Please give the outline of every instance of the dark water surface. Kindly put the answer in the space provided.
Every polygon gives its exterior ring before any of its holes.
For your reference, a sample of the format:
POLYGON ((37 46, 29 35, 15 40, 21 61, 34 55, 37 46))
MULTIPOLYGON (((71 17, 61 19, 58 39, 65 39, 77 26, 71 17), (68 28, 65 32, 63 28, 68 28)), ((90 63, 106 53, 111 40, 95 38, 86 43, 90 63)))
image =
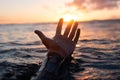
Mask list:
MULTIPOLYGON (((75 51, 73 55, 78 64, 76 71, 75 71, 71 71, 73 78, 74 76, 76 80, 91 80, 95 79, 110 80, 120 80, 120 22, 107 22, 103 21, 105 22, 95 22, 79 23, 79 27, 81 28, 81 37, 80 37, 75 51), (83 71, 79 69, 84 68, 83 71)), ((14 25, 10 24, 12 25, 0 25, 0 80, 29 80, 31 76, 35 75, 35 72, 39 69, 40 65, 40 64, 44 59, 47 52, 46 48, 42 44, 39 40, 39 39, 34 33, 34 29, 38 29, 42 31, 48 36, 50 37, 50 38, 54 36, 55 31, 56 27, 57 24, 28 24, 14 25)), ((74 64, 73 66, 72 65, 73 69, 74 70, 74 64)))

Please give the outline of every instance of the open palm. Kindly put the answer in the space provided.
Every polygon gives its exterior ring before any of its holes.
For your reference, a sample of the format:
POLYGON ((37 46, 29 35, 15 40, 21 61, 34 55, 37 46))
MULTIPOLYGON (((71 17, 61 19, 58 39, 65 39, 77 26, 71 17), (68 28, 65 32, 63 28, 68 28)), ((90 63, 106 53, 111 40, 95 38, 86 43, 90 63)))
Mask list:
POLYGON ((52 52, 57 53, 63 57, 68 57, 72 55, 70 54, 72 54, 74 50, 80 35, 80 29, 77 29, 78 23, 73 21, 72 19, 69 23, 68 23, 64 33, 63 35, 61 34, 63 22, 63 19, 60 19, 57 27, 55 37, 54 35, 53 39, 51 39, 45 36, 41 31, 35 30, 35 33, 39 36, 43 43, 45 45, 49 52, 52 52), (72 27, 72 31, 71 29, 72 27))

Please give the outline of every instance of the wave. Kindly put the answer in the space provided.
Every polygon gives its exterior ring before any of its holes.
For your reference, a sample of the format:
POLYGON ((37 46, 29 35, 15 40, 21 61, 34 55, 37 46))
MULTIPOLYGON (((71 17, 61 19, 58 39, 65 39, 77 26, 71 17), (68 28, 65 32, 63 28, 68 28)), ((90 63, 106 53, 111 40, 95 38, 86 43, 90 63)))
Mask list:
POLYGON ((116 43, 120 43, 120 42, 119 38, 118 40, 114 40, 102 39, 82 39, 84 40, 80 40, 80 42, 91 42, 99 44, 107 44, 116 43))
POLYGON ((14 48, 12 49, 8 49, 0 50, 0 54, 3 53, 8 53, 20 51, 24 51, 29 53, 30 52, 38 52, 42 53, 43 51, 43 53, 48 51, 44 48, 24 48, 16 49, 18 48, 14 48))
POLYGON ((35 45, 39 45, 43 44, 39 41, 29 42, 25 43, 21 42, 14 42, 16 41, 12 42, 0 43, 2 45, 11 45, 24 46, 35 45))

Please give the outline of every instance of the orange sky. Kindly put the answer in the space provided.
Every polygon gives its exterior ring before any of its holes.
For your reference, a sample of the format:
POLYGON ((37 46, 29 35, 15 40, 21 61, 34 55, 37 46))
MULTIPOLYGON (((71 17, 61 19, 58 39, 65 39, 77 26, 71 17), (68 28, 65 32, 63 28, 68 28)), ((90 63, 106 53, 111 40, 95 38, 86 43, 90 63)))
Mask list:
POLYGON ((8 23, 26 23, 43 22, 55 22, 59 20, 59 18, 63 17, 64 15, 69 14, 73 15, 78 18, 77 19, 78 21, 95 20, 112 19, 120 19, 120 0, 0 0, 0 22, 1 24, 8 23))

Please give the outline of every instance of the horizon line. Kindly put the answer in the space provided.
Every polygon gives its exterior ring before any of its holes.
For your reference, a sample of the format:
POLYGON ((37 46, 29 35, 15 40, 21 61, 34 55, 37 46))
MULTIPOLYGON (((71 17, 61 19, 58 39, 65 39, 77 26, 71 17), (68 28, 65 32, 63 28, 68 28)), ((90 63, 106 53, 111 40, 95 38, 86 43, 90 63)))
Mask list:
MULTIPOLYGON (((0 25, 13 25, 17 24, 15 25, 20 24, 18 25, 22 24, 20 25, 25 24, 48 24, 52 23, 53 24, 57 24, 59 22, 56 21, 54 22, 27 22, 23 23, 25 22, 21 23, 0 23, 0 25)), ((103 21, 120 21, 120 19, 105 19, 103 20, 97 19, 95 20, 88 20, 82 21, 78 21, 78 23, 90 22, 103 21)), ((65 23, 66 23, 66 22, 65 21, 65 23)))

